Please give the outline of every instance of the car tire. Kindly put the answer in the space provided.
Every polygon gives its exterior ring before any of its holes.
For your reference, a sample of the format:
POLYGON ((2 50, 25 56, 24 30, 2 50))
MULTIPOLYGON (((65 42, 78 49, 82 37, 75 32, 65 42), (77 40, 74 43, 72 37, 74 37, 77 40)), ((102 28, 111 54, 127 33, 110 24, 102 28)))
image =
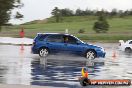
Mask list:
POLYGON ((132 51, 132 49, 128 47, 126 48, 125 49, 126 54, 127 53, 131 53, 132 51))
POLYGON ((96 52, 93 50, 87 50, 85 54, 85 58, 90 60, 94 60, 97 56, 96 52))
POLYGON ((42 57, 47 57, 49 53, 49 52, 48 48, 40 48, 39 51, 39 56, 42 57))

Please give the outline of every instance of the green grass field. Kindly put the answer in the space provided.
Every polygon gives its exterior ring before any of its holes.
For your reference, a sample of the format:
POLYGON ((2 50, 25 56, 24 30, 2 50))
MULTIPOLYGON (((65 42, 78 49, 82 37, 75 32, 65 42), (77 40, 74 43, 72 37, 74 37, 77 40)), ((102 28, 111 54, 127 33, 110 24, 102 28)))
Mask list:
POLYGON ((78 37, 83 40, 88 41, 108 42, 116 42, 121 39, 125 40, 132 39, 132 16, 128 17, 120 18, 108 18, 107 20, 110 25, 109 31, 106 33, 102 33, 98 34, 93 31, 92 29, 93 25, 97 18, 98 17, 92 16, 74 16, 70 17, 63 17, 63 19, 61 23, 56 23, 54 22, 54 18, 48 18, 48 21, 45 23, 39 23, 35 22, 31 24, 32 23, 24 24, 26 25, 20 25, 8 27, 3 27, 2 32, 1 31, 0 36, 4 36, 19 37, 19 35, 20 27, 23 26, 25 29, 26 37, 34 38, 36 35, 36 33, 43 32, 43 33, 47 32, 51 32, 64 33, 66 28, 67 29, 68 29, 70 34, 72 34, 78 37), (84 29, 85 31, 85 33, 81 34, 78 33, 79 29, 84 29))

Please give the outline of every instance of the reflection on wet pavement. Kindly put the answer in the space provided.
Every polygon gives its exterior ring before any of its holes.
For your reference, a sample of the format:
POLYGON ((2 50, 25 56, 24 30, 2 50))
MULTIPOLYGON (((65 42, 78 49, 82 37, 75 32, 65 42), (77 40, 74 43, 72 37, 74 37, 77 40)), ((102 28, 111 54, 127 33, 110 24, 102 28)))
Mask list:
MULTIPOLYGON (((106 58, 104 59, 100 58, 96 60, 92 61, 88 61, 84 58, 80 57, 65 55, 51 55, 46 58, 41 58, 40 59, 38 55, 31 55, 30 50, 31 46, 24 46, 24 50, 22 51, 20 50, 20 46, 6 45, 0 45, 0 83, 9 84, 16 84, 33 85, 37 85, 53 87, 62 87, 79 88, 81 87, 78 81, 78 77, 82 76, 81 75, 81 68, 84 67, 88 70, 90 79, 132 79, 132 72, 131 67, 132 69, 132 63, 131 58, 132 60, 132 54, 128 55, 123 52, 119 51, 112 47, 111 48, 106 44, 101 46, 105 46, 107 53, 106 58), (113 49, 116 50, 116 57, 112 57, 113 51, 113 49)), ((89 86, 86 88, 132 88, 130 87, 108 87, 102 86, 104 87, 98 86, 100 87, 94 86, 89 86)), ((97 44, 100 45, 102 44, 97 44)))

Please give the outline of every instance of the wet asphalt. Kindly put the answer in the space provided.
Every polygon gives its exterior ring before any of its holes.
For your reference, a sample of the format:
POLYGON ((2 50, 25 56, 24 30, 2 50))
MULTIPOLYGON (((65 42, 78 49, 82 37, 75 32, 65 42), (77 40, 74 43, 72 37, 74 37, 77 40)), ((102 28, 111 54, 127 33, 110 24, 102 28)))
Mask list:
MULTIPOLYGON (((88 70, 90 79, 132 79, 132 54, 127 54, 123 52, 118 50, 118 44, 116 43, 104 43, 106 44, 98 43, 93 43, 95 44, 104 47, 107 53, 105 58, 98 58, 95 60, 91 62, 82 57, 75 56, 66 54, 61 54, 51 55, 45 58, 41 58, 37 55, 35 55, 31 54, 31 46, 24 46, 24 50, 21 50, 21 46, 13 45, 0 45, 0 83, 7 84, 16 84, 31 85, 35 85, 53 87, 59 87, 82 88, 82 87, 78 81, 78 79, 81 75, 81 71, 82 67, 85 67, 87 71, 88 70), (115 53, 116 57, 113 57, 113 53, 115 53)), ((131 86, 123 87, 119 86, 121 87, 115 86, 117 87, 107 86, 88 86, 85 88, 132 88, 131 86)))

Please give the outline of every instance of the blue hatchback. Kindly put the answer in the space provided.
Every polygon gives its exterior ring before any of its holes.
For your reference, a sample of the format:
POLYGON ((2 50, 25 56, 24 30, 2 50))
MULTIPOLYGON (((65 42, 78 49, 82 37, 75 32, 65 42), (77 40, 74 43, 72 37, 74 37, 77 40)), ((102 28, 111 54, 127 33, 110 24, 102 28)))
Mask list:
POLYGON ((105 52, 104 48, 103 48, 99 46, 94 45, 86 43, 85 43, 76 37, 72 35, 68 34, 52 33, 38 33, 36 37, 35 36, 32 48, 32 53, 37 54, 39 54, 40 57, 47 56, 48 54, 55 53, 59 52, 59 53, 63 52, 68 53, 66 52, 70 53, 75 54, 86 57, 87 58, 91 58, 91 59, 103 57, 102 58, 106 57, 105 56, 105 52))

